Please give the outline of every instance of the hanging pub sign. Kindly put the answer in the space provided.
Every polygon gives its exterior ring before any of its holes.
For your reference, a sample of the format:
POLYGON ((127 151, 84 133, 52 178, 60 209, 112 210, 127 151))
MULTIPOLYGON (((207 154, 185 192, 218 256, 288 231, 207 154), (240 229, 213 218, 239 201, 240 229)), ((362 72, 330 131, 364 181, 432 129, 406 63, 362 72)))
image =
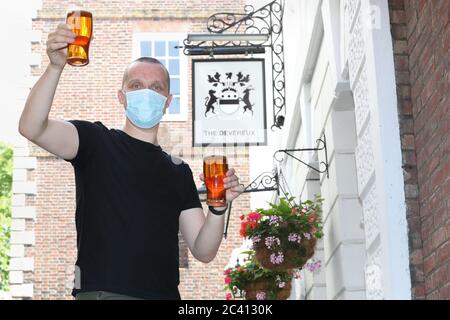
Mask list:
POLYGON ((267 145, 266 125, 265 80, 264 59, 211 59, 207 60, 192 60, 193 91, 193 146, 252 145, 258 146, 267 145))

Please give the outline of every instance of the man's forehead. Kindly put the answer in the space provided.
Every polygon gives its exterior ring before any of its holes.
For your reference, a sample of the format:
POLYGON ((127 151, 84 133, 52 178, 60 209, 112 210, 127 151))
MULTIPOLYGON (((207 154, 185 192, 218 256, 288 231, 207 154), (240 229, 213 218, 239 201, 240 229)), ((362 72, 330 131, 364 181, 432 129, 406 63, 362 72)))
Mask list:
POLYGON ((134 79, 157 80, 164 82, 166 78, 166 74, 164 69, 162 65, 154 63, 135 62, 129 66, 127 71, 127 75, 128 80, 134 79))

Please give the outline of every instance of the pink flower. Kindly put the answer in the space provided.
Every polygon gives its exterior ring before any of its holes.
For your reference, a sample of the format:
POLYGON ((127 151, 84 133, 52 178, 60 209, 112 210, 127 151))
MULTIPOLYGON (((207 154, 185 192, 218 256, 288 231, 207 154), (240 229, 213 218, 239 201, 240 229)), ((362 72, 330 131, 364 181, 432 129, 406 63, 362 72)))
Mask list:
POLYGON ((251 221, 258 221, 260 220, 262 216, 258 212, 254 212, 252 213, 248 216, 248 220, 251 221))
POLYGON ((301 236, 299 234, 291 233, 288 236, 288 241, 291 242, 300 242, 301 240, 301 236))
POLYGON ((229 268, 224 271, 224 275, 229 275, 231 272, 231 268, 229 268))
POLYGON ((261 237, 258 235, 253 236, 251 239, 254 246, 255 244, 261 241, 261 237))
POLYGON ((230 284, 231 282, 231 278, 229 277, 227 277, 224 279, 225 283, 226 284, 230 284))
POLYGON ((285 282, 281 281, 281 277, 279 276, 277 276, 276 281, 278 288, 284 288, 286 284, 285 282))
POLYGON ((301 270, 297 269, 293 270, 293 277, 296 279, 300 279, 301 277, 301 270))
POLYGON ((226 296, 226 300, 231 300, 232 298, 232 297, 231 293, 227 293, 226 296))
POLYGON ((265 300, 266 298, 266 293, 264 292, 258 292, 256 295, 256 299, 259 300, 265 300))
POLYGON ((282 252, 278 252, 278 254, 274 253, 271 254, 270 259, 271 263, 274 264, 281 264, 284 260, 284 256, 282 252))
POLYGON ((273 225, 279 223, 281 221, 281 217, 277 216, 270 216, 269 225, 273 225))
POLYGON ((305 267, 307 267, 305 268, 311 272, 315 272, 321 268, 321 261, 319 260, 315 261, 314 261, 310 263, 307 263, 305 267))
POLYGON ((280 239, 272 236, 273 237, 267 237, 265 240, 265 244, 268 249, 270 249, 275 245, 280 245, 280 239))

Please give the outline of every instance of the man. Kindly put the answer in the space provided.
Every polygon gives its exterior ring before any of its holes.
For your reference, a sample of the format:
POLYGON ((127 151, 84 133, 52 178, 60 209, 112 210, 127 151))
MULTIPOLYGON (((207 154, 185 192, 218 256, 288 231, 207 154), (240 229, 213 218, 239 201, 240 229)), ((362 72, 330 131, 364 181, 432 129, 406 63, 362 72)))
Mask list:
MULTIPOLYGON (((48 36, 47 53, 51 62, 30 93, 19 123, 19 130, 22 135, 39 146, 71 163, 75 169, 77 207, 76 212, 77 245, 78 251, 74 295, 78 299, 179 299, 178 234, 179 229, 195 259, 207 263, 214 259, 221 242, 226 208, 210 208, 205 218, 196 189, 191 170, 186 163, 174 163, 158 144, 157 135, 160 121, 170 104, 172 97, 169 93, 169 74, 165 67, 155 59, 141 58, 129 65, 124 74, 122 89, 118 91, 118 98, 126 113, 126 120, 123 130, 108 129, 100 122, 93 123, 79 120, 63 121, 48 118, 55 92, 66 61, 66 46, 75 40, 75 35, 66 24, 62 24, 48 36)), ((227 202, 232 201, 243 192, 234 170, 230 169, 225 180, 227 202)))

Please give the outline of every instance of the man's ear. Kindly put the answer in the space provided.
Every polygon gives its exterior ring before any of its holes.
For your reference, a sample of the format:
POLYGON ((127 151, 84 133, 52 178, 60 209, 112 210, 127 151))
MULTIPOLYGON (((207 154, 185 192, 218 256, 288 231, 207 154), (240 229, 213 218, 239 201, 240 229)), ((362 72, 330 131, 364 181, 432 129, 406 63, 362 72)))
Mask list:
POLYGON ((170 107, 170 104, 173 98, 172 94, 171 96, 170 94, 167 98, 163 112, 165 114, 166 114, 166 110, 170 107))
POLYGON ((126 97, 122 90, 118 90, 117 94, 119 102, 123 105, 126 110, 127 105, 126 104, 126 97))

